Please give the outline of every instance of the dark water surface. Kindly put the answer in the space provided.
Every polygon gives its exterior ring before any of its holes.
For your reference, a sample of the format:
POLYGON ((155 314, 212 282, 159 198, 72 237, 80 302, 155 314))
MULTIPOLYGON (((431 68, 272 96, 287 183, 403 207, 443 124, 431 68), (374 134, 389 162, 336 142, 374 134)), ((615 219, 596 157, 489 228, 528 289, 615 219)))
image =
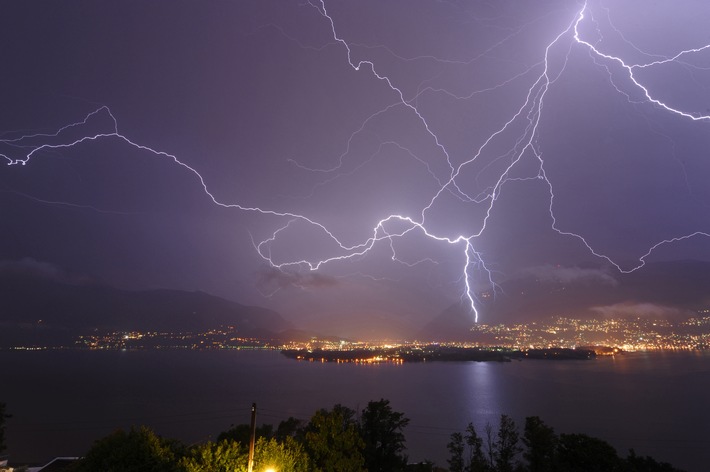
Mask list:
POLYGON ((486 421, 496 426, 501 412, 512 416, 521 431, 526 416, 538 415, 558 432, 582 432, 609 441, 624 457, 629 448, 693 472, 710 470, 710 352, 682 353, 637 353, 591 361, 516 361, 509 363, 441 363, 364 365, 307 363, 288 360, 275 351, 191 351, 161 350, 153 351, 0 351, 0 397, 14 416, 7 424, 8 452, 12 461, 43 462, 55 456, 82 455, 94 440, 120 427, 147 424, 160 434, 190 443, 212 438, 232 424, 249 423, 251 402, 257 402, 257 423, 275 423, 290 416, 308 419, 316 409, 341 404, 361 410, 369 400, 390 399, 393 408, 412 419, 405 432, 410 460, 430 459, 445 467, 450 433, 463 430, 470 420, 482 434, 486 421))

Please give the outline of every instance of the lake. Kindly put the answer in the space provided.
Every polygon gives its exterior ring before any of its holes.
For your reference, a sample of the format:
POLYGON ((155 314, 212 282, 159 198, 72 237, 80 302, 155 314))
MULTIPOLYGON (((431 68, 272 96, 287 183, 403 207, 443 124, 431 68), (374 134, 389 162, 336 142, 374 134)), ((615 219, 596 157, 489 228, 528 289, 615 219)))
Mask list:
POLYGON ((189 444, 215 437, 233 424, 249 423, 252 402, 257 403, 257 423, 276 423, 290 416, 307 419, 319 408, 329 408, 337 403, 360 410, 371 400, 390 399, 392 407, 412 420, 405 431, 410 461, 429 459, 446 467, 446 445, 452 432, 461 431, 472 421, 481 435, 487 421, 497 427, 501 412, 513 417, 522 433, 525 416, 538 416, 558 432, 581 432, 609 441, 623 457, 631 447, 640 455, 648 455, 692 472, 706 470, 710 460, 710 352, 636 353, 587 361, 555 361, 529 360, 500 363, 453 362, 367 365, 300 362, 287 359, 275 351, 201 351, 163 350, 141 351, 0 351, 0 398, 13 416, 7 426, 8 452, 13 462, 44 462, 55 456, 82 455, 94 440, 118 428, 146 424, 163 436, 177 438, 189 444))

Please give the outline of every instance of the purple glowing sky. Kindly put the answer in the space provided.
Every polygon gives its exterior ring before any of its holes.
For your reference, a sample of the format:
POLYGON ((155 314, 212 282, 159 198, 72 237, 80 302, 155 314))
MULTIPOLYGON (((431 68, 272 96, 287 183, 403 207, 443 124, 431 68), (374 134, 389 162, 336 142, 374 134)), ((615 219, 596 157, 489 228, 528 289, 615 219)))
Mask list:
POLYGON ((88 274, 120 287, 198 289, 240 301, 272 307, 300 324, 353 334, 399 326, 418 326, 459 298, 467 299, 522 270, 551 264, 569 267, 591 260, 629 271, 651 260, 687 258, 710 260, 710 119, 710 31, 710 7, 697 0, 671 4, 642 1, 577 3, 566 1, 521 2, 371 1, 282 2, 257 0, 209 2, 14 2, 4 5, 0 28, 3 62, 0 161, 18 164, 0 166, 1 260, 31 263, 73 274, 88 274))

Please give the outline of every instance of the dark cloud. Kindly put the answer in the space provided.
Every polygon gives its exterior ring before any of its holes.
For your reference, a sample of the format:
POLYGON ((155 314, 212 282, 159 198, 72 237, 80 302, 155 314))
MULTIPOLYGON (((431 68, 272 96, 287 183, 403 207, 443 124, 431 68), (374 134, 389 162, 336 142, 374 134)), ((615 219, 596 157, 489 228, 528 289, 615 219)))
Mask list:
POLYGON ((25 258, 16 261, 6 260, 0 260, 0 276, 11 277, 27 277, 45 279, 51 280, 57 282, 78 285, 91 284, 98 281, 94 278, 86 275, 72 274, 67 272, 54 264, 48 262, 38 261, 32 258, 25 258))

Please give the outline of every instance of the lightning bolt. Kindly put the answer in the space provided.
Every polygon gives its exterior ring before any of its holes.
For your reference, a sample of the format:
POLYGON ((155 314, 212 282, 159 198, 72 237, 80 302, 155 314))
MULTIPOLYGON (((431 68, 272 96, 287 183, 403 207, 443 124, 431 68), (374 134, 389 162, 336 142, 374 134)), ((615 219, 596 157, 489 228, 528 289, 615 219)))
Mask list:
MULTIPOLYGON (((138 143, 119 131, 118 121, 108 106, 102 106, 90 112, 82 119, 47 133, 31 133, 9 138, 0 138, 0 144, 14 151, 0 154, 8 165, 29 167, 33 159, 95 141, 113 140, 158 158, 170 161, 192 175, 212 203, 223 208, 280 218, 284 223, 265 239, 252 241, 255 252, 274 269, 303 268, 314 272, 326 264, 362 258, 381 242, 389 246, 392 260, 411 266, 426 262, 437 263, 432 258, 422 258, 409 263, 397 256, 396 242, 415 232, 436 242, 456 247, 460 252, 462 299, 466 300, 476 322, 479 314, 472 273, 483 273, 494 292, 500 290, 490 269, 477 245, 477 241, 487 230, 489 221, 506 186, 520 181, 541 180, 549 191, 549 212, 552 229, 560 235, 578 240, 591 254, 610 263, 622 273, 634 272, 644 266, 648 257, 659 247, 697 237, 710 237, 710 232, 696 231, 653 243, 632 268, 625 268, 594 247, 581 234, 564 230, 554 211, 555 198, 554 186, 545 169, 545 155, 540 144, 540 125, 546 111, 545 104, 549 92, 565 72, 570 55, 577 49, 586 50, 594 64, 606 70, 612 87, 628 102, 644 103, 684 120, 703 122, 710 121, 710 116, 674 107, 655 96, 652 89, 637 77, 637 73, 671 63, 682 63, 687 58, 710 49, 710 44, 678 51, 671 56, 651 55, 640 50, 619 33, 624 41, 649 61, 631 63, 602 49, 599 41, 593 42, 582 33, 582 25, 595 26, 600 38, 600 32, 586 2, 570 16, 566 24, 544 48, 538 61, 528 68, 495 85, 462 96, 422 83, 410 98, 391 77, 380 71, 374 60, 354 60, 353 45, 366 49, 381 48, 402 61, 429 61, 460 65, 473 63, 519 33, 515 31, 480 54, 467 61, 441 59, 427 55, 411 57, 400 56, 385 46, 368 46, 349 43, 339 34, 336 21, 327 8, 325 0, 311 0, 307 2, 327 24, 333 45, 341 47, 346 61, 355 73, 369 74, 392 93, 392 101, 370 116, 350 135, 345 150, 329 168, 316 168, 303 165, 292 159, 291 163, 304 171, 328 175, 338 172, 336 176, 329 176, 321 185, 347 175, 342 169, 354 137, 365 129, 372 120, 396 107, 402 108, 415 117, 423 133, 433 143, 449 174, 442 178, 429 166, 428 162, 406 147, 392 141, 384 141, 369 159, 374 159, 384 146, 396 146, 424 166, 437 187, 417 214, 389 214, 373 223, 365 240, 350 245, 324 224, 305 214, 218 200, 198 170, 181 160, 174 154, 138 143), (456 100, 465 100, 521 81, 529 81, 524 97, 512 113, 462 162, 458 164, 417 103, 424 94, 444 94, 456 100), (272 246, 276 241, 288 238, 289 232, 299 225, 305 225, 335 245, 333 255, 318 259, 303 257, 280 260, 273 256, 272 246), (473 229, 464 234, 448 234, 431 223, 430 215, 445 195, 454 197, 459 201, 481 208, 482 219, 472 223, 473 229), (492 182, 482 191, 467 190, 475 187, 463 174, 485 159, 489 159, 476 174, 476 179, 503 163, 492 182), (513 176, 513 172, 523 160, 535 161, 536 174, 523 177, 513 176), (513 132, 514 136, 504 153, 489 158, 491 149, 513 132), (101 132, 82 134, 82 130, 101 118, 108 123, 101 132), (625 73, 627 90, 612 78, 612 71, 625 73)), ((91 208, 77 203, 35 199, 43 203, 91 208)), ((299 41, 289 36, 277 25, 269 24, 290 40, 299 41)), ((609 24, 617 33, 606 10, 609 24)), ((324 49, 303 45, 317 51, 324 49)))

